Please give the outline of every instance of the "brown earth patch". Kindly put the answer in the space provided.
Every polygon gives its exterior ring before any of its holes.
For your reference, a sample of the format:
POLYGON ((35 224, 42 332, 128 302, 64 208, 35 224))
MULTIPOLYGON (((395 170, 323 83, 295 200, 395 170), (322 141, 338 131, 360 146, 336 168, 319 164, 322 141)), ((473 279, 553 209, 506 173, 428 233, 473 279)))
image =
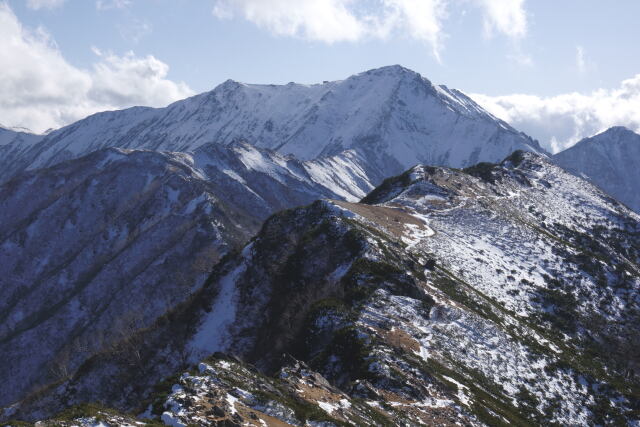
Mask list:
POLYGON ((335 200, 331 200, 332 203, 349 210, 361 216, 370 221, 383 227, 388 232, 398 237, 402 235, 406 232, 405 224, 412 224, 424 229, 425 225, 422 221, 409 213, 406 208, 369 205, 357 203, 352 203, 335 200))

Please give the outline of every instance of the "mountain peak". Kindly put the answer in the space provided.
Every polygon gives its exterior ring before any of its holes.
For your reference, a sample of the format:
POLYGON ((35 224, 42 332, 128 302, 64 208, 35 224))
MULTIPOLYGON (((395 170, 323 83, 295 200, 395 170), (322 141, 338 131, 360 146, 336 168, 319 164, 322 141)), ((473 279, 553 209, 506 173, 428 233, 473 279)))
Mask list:
POLYGON ((640 135, 623 126, 616 126, 592 137, 584 139, 567 149, 553 156, 554 162, 574 174, 588 178, 611 195, 637 212, 640 212, 640 194, 637 190, 637 184, 640 180, 640 171, 638 159, 640 159, 640 135))
POLYGON ((394 75, 401 74, 406 75, 404 74, 415 75, 420 75, 420 74, 410 69, 405 67, 398 64, 383 66, 366 71, 361 74, 390 74, 394 75))
POLYGON ((633 133, 630 129, 624 126, 614 126, 601 133, 622 133, 626 132, 629 133, 633 133))
POLYGON ((602 150, 606 150, 611 147, 625 145, 631 142, 640 141, 640 135, 626 127, 622 126, 615 126, 593 136, 582 139, 571 147, 555 155, 559 157, 566 157, 576 150, 592 150, 597 149, 602 150))
POLYGON ((408 68, 396 64, 372 69, 366 71, 352 76, 348 79, 375 78, 388 79, 396 81, 419 81, 424 83, 433 88, 433 84, 419 73, 408 68))
POLYGON ((622 126, 614 126, 595 136, 588 139, 609 140, 619 141, 622 139, 633 138, 637 138, 639 135, 626 127, 622 126))
POLYGON ((214 90, 218 89, 222 89, 231 90, 243 86, 243 83, 237 81, 232 79, 227 79, 222 83, 215 88, 214 90))
MULTIPOLYGON (((302 161, 334 156, 350 149, 356 150, 382 175, 394 175, 418 163, 463 167, 484 161, 497 162, 516 149, 543 151, 532 140, 489 114, 471 99, 460 92, 434 85, 418 73, 399 65, 390 65, 351 76, 344 80, 321 84, 296 84, 286 85, 246 84, 229 79, 209 92, 176 102, 164 109, 138 108, 99 114, 47 135, 28 165, 32 168, 47 166, 109 146, 170 151, 192 151, 209 142, 225 144, 237 139, 242 139, 261 148, 267 148, 285 155, 292 154, 302 161)), ((26 167, 0 158, 0 177, 26 167)))

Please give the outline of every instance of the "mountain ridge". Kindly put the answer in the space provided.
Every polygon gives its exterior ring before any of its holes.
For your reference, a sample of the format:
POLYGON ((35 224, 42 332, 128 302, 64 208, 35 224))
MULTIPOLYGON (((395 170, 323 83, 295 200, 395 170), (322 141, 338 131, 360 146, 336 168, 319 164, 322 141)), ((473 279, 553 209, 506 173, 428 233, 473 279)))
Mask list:
POLYGON ((545 153, 538 143, 491 115, 461 92, 434 85, 419 74, 399 66, 389 66, 354 75, 344 80, 313 85, 250 85, 229 80, 210 91, 172 104, 165 108, 135 107, 126 110, 98 113, 46 135, 39 143, 22 156, 2 163, 1 175, 4 179, 21 170, 47 166, 102 148, 111 147, 149 149, 164 151, 192 151, 201 145, 209 143, 227 144, 236 140, 244 140, 256 146, 294 155, 301 160, 309 160, 336 155, 348 149, 354 149, 385 176, 399 173, 418 162, 459 167, 483 161, 498 161, 516 149, 525 149, 545 153))
MULTIPOLYGON (((280 353, 290 353, 347 395, 355 414, 346 408, 322 406, 322 399, 311 402, 339 417, 359 416, 358 399, 365 399, 390 425, 421 424, 437 419, 448 424, 463 419, 473 425, 492 425, 502 422, 522 424, 598 424, 635 419, 638 359, 628 353, 639 340, 634 325, 639 318, 640 258, 640 217, 589 183, 534 154, 518 152, 498 164, 482 164, 463 170, 418 165, 379 187, 362 203, 324 200, 273 215, 240 254, 219 264, 198 296, 137 339, 148 369, 130 369, 128 352, 104 354, 51 393, 16 409, 38 414, 60 402, 79 403, 86 399, 101 400, 126 410, 143 410, 145 392, 127 388, 126 397, 117 391, 130 382, 146 386, 179 369, 180 353, 197 342, 199 350, 229 352, 260 368, 262 375, 281 369, 280 353), (99 387, 107 377, 110 386, 99 387)), ((218 358, 169 380, 155 407, 157 416, 182 422, 213 417, 200 408, 209 397, 220 395, 215 375, 233 376, 234 370, 218 358)), ((229 405, 224 404, 216 417, 231 417, 242 410, 242 421, 254 425, 244 406, 258 410, 258 417, 277 413, 287 425, 299 419, 268 408, 291 403, 266 392, 265 379, 253 379, 235 385, 229 405)))

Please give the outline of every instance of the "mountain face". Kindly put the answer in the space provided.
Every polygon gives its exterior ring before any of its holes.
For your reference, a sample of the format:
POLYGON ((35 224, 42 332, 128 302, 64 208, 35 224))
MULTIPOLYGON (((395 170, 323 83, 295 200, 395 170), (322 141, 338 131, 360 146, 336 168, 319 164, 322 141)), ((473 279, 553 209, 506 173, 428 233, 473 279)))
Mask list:
POLYGON ((244 209, 255 214, 263 219, 277 211, 309 203, 319 198, 335 198, 343 200, 356 201, 363 197, 374 188, 370 182, 379 181, 383 178, 356 152, 348 150, 334 156, 308 161, 300 161, 292 156, 284 156, 274 151, 257 148, 247 143, 234 142, 226 146, 215 144, 208 144, 200 147, 192 153, 186 153, 203 178, 221 193, 229 193, 228 186, 237 186, 242 197, 237 197, 238 203, 244 203, 244 209), (253 197, 255 201, 253 206, 247 205, 244 201, 253 197))
POLYGON ((43 167, 109 147, 187 152, 212 142, 226 144, 238 140, 245 140, 258 147, 294 155, 301 160, 310 160, 339 154, 353 148, 384 177, 396 174, 418 163, 464 167, 483 161, 498 161, 517 149, 544 152, 535 141, 492 116, 459 91, 433 85, 419 74, 398 66, 390 66, 356 75, 345 80, 313 85, 288 84, 283 86, 269 85, 251 85, 228 81, 211 91, 159 109, 137 107, 121 111, 99 113, 49 134, 20 159, 2 166, 0 178, 6 179, 21 170, 43 167))
POLYGON ((135 335, 133 349, 123 343, 94 357, 49 393, 30 397, 11 409, 15 415, 45 416, 57 407, 96 400, 128 412, 154 414, 168 424, 259 425, 269 420, 287 425, 375 424, 380 425, 531 425, 587 425, 638 422, 640 360, 634 351, 640 343, 640 297, 640 217, 586 182, 532 153, 518 152, 499 164, 482 164, 462 170, 419 166, 386 181, 359 203, 326 200, 271 216, 241 253, 220 263, 200 290, 153 325, 135 335), (205 358, 218 350, 238 356, 205 358), (173 372, 177 373, 152 389, 151 385, 173 372))
POLYGON ((580 176, 586 177, 607 192, 637 212, 640 212, 640 135, 633 132, 623 127, 614 127, 594 137, 584 139, 568 149, 553 156, 553 160, 562 167, 580 176))
POLYGON ((0 358, 5 361, 0 368, 0 380, 6 385, 0 392, 0 407, 9 404, 40 387, 52 384, 76 371, 87 359, 151 324, 201 288, 210 271, 222 257, 244 245, 259 229, 262 221, 275 212, 327 197, 356 201, 371 189, 355 154, 350 152, 317 161, 302 162, 240 142, 228 146, 206 145, 189 154, 117 149, 105 149, 81 158, 20 175, 0 187, 0 277, 4 278, 0 291, 0 358))
POLYGON ((0 276, 4 279, 0 291, 0 376, 4 384, 0 391, 0 405, 5 406, 30 391, 59 380, 75 370, 90 355, 107 347, 133 330, 147 326, 202 285, 213 265, 231 250, 243 244, 258 229, 260 222, 230 203, 222 203, 207 184, 196 175, 184 157, 150 152, 127 152, 112 149, 97 152, 83 158, 19 176, 0 187, 0 276))

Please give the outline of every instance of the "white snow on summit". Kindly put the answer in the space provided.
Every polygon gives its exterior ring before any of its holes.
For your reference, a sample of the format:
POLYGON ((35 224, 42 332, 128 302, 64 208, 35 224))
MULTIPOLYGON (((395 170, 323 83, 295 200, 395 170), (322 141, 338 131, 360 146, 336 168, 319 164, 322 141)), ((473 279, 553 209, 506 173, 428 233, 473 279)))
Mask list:
POLYGON ((9 167, 0 174, 4 179, 21 169, 47 166, 106 147, 145 149, 179 152, 192 151, 203 144, 214 143, 227 144, 241 139, 259 147, 294 155, 301 160, 310 160, 339 154, 348 149, 355 149, 384 176, 398 173, 418 163, 463 167, 482 161, 499 161, 517 149, 544 153, 537 142, 491 115, 461 92, 433 84, 419 74, 399 66, 390 66, 357 74, 344 80, 311 85, 251 85, 228 80, 211 91, 175 103, 160 109, 138 107, 117 111, 99 113, 49 134, 19 165, 9 167))

